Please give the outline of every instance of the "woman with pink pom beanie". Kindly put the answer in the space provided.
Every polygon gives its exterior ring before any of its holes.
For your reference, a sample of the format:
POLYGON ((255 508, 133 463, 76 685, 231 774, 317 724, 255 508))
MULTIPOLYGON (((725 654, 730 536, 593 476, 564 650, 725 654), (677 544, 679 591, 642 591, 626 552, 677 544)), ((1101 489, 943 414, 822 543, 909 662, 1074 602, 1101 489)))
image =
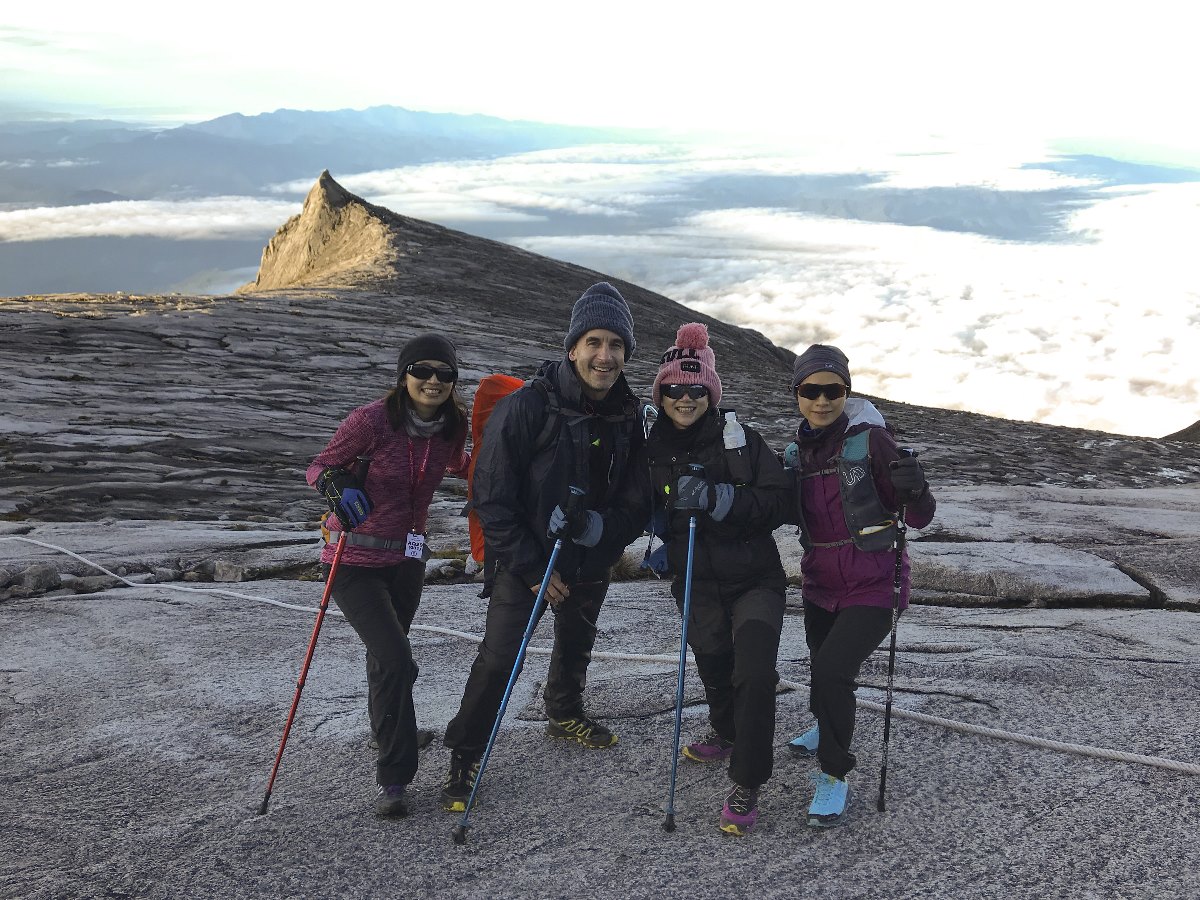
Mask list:
POLYGON ((687 560, 689 519, 697 517, 688 637, 709 705, 710 732, 683 748, 684 758, 700 763, 727 762, 733 784, 721 810, 719 827, 728 834, 745 835, 757 823, 759 790, 772 774, 775 716, 776 660, 784 613, 785 576, 772 531, 784 522, 790 497, 789 482, 779 461, 760 435, 737 422, 733 412, 718 409, 723 391, 705 324, 691 322, 679 328, 675 344, 664 353, 651 393, 660 413, 635 470, 642 480, 628 510, 635 523, 650 520, 663 545, 646 561, 656 572, 673 575, 672 591, 682 612, 687 560))

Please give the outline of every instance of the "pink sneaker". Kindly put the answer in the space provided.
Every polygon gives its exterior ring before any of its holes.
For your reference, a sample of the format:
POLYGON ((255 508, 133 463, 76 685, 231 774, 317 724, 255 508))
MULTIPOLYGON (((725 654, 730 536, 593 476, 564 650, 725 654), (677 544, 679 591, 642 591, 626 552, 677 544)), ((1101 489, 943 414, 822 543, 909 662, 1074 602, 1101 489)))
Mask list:
POLYGON ((758 814, 757 805, 757 789, 751 789, 735 784, 725 801, 720 819, 720 829, 730 835, 745 836, 756 824, 758 814))

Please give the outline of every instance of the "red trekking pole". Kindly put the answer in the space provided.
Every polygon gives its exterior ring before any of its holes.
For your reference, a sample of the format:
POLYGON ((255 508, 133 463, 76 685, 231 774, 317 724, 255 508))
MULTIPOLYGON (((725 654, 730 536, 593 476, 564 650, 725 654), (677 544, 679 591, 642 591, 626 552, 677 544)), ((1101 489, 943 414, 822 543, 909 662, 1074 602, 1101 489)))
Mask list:
MULTIPOLYGON (((286 744, 314 653, 317 641, 328 607, 335 578, 346 542, 346 537, 349 530, 344 524, 339 536, 317 616, 300 673, 291 706, 263 800, 258 811, 259 816, 266 815, 274 781, 277 775, 286 744)), ((362 471, 360 482, 365 487, 367 470, 370 462, 369 457, 359 457, 362 471)))

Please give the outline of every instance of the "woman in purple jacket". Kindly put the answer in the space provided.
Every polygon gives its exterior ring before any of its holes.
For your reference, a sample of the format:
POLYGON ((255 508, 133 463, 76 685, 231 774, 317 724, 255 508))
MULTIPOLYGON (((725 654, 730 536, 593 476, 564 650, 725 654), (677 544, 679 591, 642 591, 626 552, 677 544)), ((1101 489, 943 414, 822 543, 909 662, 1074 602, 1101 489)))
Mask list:
POLYGON ((350 527, 331 594, 366 647, 369 717, 374 738, 378 745, 376 814, 402 817, 407 811, 404 795, 417 770, 418 740, 412 693, 417 672, 407 635, 420 601, 428 552, 425 542, 426 520, 434 492, 446 473, 465 476, 470 461, 465 449, 467 418, 465 407, 455 395, 458 367, 455 346, 438 334, 423 334, 410 340, 399 353, 396 387, 383 398, 353 410, 307 469, 307 481, 324 495, 332 512, 326 522, 330 537, 321 559, 328 566, 344 524, 350 527), (370 458, 364 485, 354 464, 359 457, 370 458))
MULTIPOLYGON (((817 723, 789 743, 793 752, 818 758, 822 772, 815 776, 815 794, 808 813, 809 826, 830 826, 842 820, 850 797, 847 774, 857 762, 850 748, 855 724, 855 693, 860 666, 889 634, 892 625, 897 511, 902 510, 904 523, 919 528, 930 524, 936 505, 917 458, 904 456, 875 406, 860 398, 849 398, 851 380, 847 357, 836 347, 816 344, 796 358, 792 386, 802 418, 794 442, 785 452, 785 464, 795 479, 795 501, 789 523, 799 525, 805 551, 802 562, 805 629, 811 668, 809 707, 817 723)), ((909 562, 904 554, 899 609, 908 607, 909 562)))

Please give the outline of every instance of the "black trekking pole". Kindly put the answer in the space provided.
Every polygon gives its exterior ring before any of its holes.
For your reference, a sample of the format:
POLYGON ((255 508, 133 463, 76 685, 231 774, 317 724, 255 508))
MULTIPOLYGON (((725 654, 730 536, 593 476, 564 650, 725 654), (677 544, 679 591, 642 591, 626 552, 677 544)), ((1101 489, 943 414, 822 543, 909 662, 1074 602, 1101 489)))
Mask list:
MULTIPOLYGON (((556 560, 563 545, 563 539, 560 535, 555 541, 543 579, 532 610, 509 678, 505 688, 497 715, 481 760, 479 769, 459 823, 452 831, 453 842, 461 845, 466 843, 469 816, 507 707, 514 684, 522 667, 526 651, 539 618, 556 560)), ((570 488, 571 495, 568 504, 573 507, 584 494, 583 489, 574 486, 570 488)))
MULTIPOLYGON (((339 536, 317 616, 299 676, 281 740, 263 799, 258 810, 260 816, 266 814, 273 787, 297 709, 323 621, 327 611, 332 589, 346 541, 346 535, 351 530, 346 523, 342 523, 343 528, 339 536)), ((366 477, 370 462, 370 457, 358 457, 361 467, 360 483, 365 487, 366 477)))
MULTIPOLYGON (((689 520, 688 545, 682 618, 676 697, 674 727, 669 794, 663 828, 668 832, 675 831, 675 818, 674 801, 678 764, 687 648, 687 635, 691 601, 695 539, 697 517, 694 513, 689 520)), ((703 473, 702 467, 692 464, 691 469, 703 473)))
MULTIPOLYGON (((892 614, 883 738, 880 783, 877 809, 881 812, 885 811, 885 796, 892 707, 896 648, 896 638, 902 582, 902 564, 907 528, 904 521, 906 508, 902 503, 896 519, 895 557, 892 614)), ((900 451, 903 456, 916 457, 917 451, 902 447, 900 451)))

